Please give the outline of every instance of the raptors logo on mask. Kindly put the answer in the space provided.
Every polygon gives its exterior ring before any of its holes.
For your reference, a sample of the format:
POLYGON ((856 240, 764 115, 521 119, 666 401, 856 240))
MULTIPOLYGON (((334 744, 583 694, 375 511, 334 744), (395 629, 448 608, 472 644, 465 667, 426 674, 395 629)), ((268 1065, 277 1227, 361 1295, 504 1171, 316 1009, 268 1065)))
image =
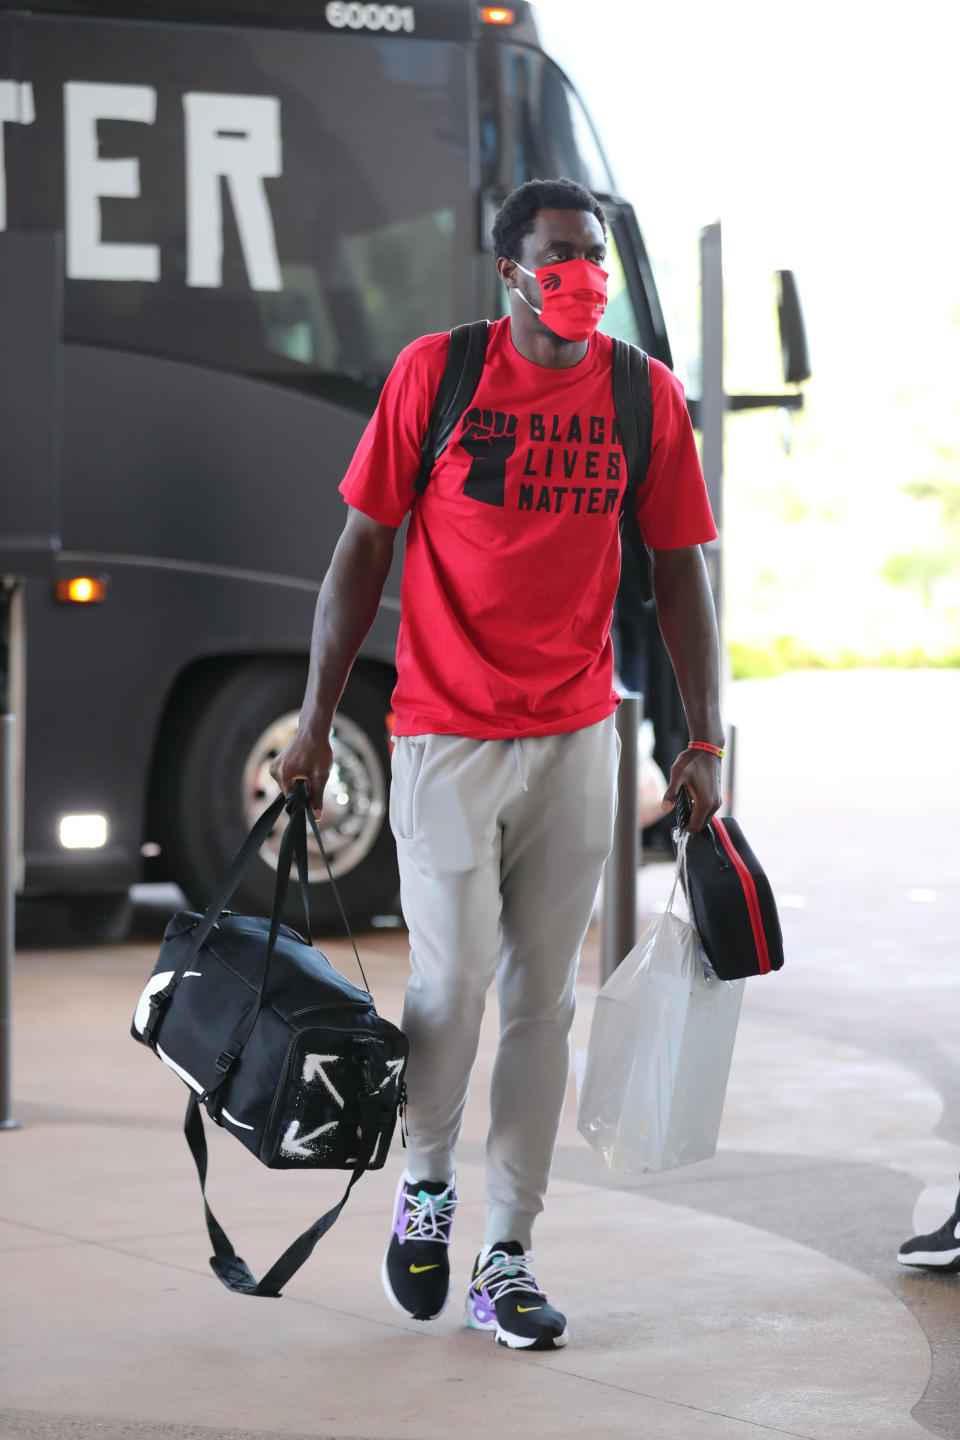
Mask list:
POLYGON ((587 259, 574 259, 552 267, 542 267, 533 273, 515 261, 517 269, 537 280, 541 288, 542 308, 535 307, 517 286, 516 293, 540 318, 547 328, 562 339, 575 342, 587 340, 595 331, 607 305, 607 272, 587 259))

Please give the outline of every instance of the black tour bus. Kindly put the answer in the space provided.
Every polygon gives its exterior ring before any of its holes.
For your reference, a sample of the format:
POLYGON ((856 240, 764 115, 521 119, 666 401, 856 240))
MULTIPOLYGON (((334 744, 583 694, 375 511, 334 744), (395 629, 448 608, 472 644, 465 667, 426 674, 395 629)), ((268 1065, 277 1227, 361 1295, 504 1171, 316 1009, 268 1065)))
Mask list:
MULTIPOLYGON (((132 882, 173 878, 196 901, 208 896, 253 818, 275 792, 267 766, 295 729, 316 592, 345 517, 337 486, 397 351, 415 336, 503 310, 488 237, 492 213, 506 192, 531 176, 569 175, 599 195, 611 220, 611 299, 604 327, 672 363, 664 321, 634 211, 618 193, 589 118, 570 82, 540 47, 533 11, 521 0, 497 10, 463 0, 381 4, 349 0, 38 0, 26 6, 0 2, 0 304, 4 318, 0 452, 0 574, 22 578, 13 618, 11 687, 22 724, 22 894, 72 899, 76 926, 121 912, 132 882)), ((397 883, 388 817, 388 721, 399 605, 400 546, 381 607, 347 686, 334 728, 335 765, 324 800, 325 836, 347 908, 358 916, 390 905, 397 883)), ((682 711, 665 657, 658 651, 646 702, 666 764, 685 741, 682 711)), ((269 903, 275 853, 269 846, 236 903, 261 909, 269 903)), ((336 922, 333 900, 317 854, 311 879, 320 926, 336 922)))

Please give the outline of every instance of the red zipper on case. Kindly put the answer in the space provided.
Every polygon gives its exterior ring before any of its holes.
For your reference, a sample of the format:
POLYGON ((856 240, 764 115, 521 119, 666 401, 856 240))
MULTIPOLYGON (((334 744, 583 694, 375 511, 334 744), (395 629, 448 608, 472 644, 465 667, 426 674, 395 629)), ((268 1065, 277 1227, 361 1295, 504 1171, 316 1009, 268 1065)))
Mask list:
POLYGON ((753 878, 736 849, 721 820, 715 819, 711 822, 740 878, 744 891, 758 956, 761 974, 769 973, 771 969, 769 955, 762 922, 759 900, 753 878))

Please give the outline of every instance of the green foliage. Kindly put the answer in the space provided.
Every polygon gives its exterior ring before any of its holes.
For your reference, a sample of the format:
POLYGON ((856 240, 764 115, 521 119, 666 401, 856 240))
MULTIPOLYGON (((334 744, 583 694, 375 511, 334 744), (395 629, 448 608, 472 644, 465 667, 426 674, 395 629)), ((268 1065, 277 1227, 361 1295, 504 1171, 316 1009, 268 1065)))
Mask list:
MULTIPOLYGON (((935 477, 912 481, 902 487, 902 493, 922 502, 932 502, 940 508, 940 522, 951 543, 936 549, 915 549, 891 554, 879 572, 882 578, 899 587, 918 591, 927 610, 931 607, 935 582, 960 572, 960 483, 948 478, 935 477)), ((935 450, 939 459, 956 465, 957 458, 948 447, 940 446, 935 450)))
MULTIPOLYGON (((911 482, 903 487, 903 492, 919 500, 933 500, 939 503, 943 522, 951 532, 960 536, 960 483, 950 480, 928 479, 911 482)), ((943 457, 956 460, 951 451, 943 457)))
POLYGON ((929 609, 934 582, 954 573, 957 567, 957 554, 950 550, 933 551, 923 550, 915 550, 892 554, 880 572, 883 578, 900 587, 917 590, 921 596, 925 607, 929 609))
POLYGON ((729 642, 728 653, 734 679, 769 678, 794 670, 841 670, 866 668, 887 669, 960 668, 960 650, 944 655, 929 655, 919 647, 904 651, 887 651, 873 655, 850 653, 826 656, 811 649, 795 636, 778 636, 764 646, 729 642))

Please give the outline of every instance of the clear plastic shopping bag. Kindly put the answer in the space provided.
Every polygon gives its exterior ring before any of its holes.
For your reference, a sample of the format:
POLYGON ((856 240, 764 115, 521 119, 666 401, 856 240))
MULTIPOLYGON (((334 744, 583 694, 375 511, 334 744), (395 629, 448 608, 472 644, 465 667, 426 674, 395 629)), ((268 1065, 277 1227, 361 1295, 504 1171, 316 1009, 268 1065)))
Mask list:
MULTIPOLYGON (((720 981, 708 965, 693 925, 673 912, 678 888, 676 879, 665 913, 655 920, 597 995, 579 1100, 578 1129, 613 1171, 662 1171, 714 1156, 745 981, 720 981)), ((678 865, 682 865, 685 847, 682 842, 678 865)))

